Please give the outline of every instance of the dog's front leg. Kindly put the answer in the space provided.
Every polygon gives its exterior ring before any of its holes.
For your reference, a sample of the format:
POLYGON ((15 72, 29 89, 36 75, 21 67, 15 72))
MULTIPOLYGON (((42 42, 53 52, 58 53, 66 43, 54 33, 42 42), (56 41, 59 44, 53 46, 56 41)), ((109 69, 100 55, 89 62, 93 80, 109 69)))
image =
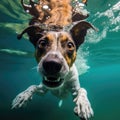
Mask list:
POLYGON ((93 117, 93 111, 91 107, 91 105, 87 97, 87 93, 85 89, 83 88, 79 88, 78 90, 74 88, 73 93, 74 100, 72 101, 74 101, 76 105, 74 109, 75 114, 81 118, 81 120, 88 120, 92 115, 93 117))
POLYGON ((26 105, 28 101, 32 99, 33 95, 36 93, 42 95, 43 95, 47 92, 47 88, 46 90, 42 84, 39 85, 33 85, 29 87, 29 88, 22 92, 18 94, 15 98, 12 103, 12 109, 16 108, 20 108, 26 105))

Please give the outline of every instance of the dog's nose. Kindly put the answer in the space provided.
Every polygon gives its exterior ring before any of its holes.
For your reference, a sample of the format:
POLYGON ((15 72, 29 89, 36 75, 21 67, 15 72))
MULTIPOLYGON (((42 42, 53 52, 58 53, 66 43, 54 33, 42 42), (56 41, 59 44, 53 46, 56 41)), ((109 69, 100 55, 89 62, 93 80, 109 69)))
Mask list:
POLYGON ((43 68, 45 72, 46 73, 50 75, 56 74, 59 73, 62 67, 62 64, 60 60, 58 59, 47 59, 45 60, 44 60, 43 64, 43 68))

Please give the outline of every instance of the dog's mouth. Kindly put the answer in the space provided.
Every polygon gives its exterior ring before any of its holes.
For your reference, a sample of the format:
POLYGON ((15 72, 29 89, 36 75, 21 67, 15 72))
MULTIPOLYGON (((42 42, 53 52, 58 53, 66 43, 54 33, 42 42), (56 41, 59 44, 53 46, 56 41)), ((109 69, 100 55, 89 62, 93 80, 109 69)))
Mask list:
POLYGON ((63 82, 63 79, 59 77, 45 77, 47 76, 43 77, 43 84, 47 86, 48 87, 53 88, 61 86, 63 82))

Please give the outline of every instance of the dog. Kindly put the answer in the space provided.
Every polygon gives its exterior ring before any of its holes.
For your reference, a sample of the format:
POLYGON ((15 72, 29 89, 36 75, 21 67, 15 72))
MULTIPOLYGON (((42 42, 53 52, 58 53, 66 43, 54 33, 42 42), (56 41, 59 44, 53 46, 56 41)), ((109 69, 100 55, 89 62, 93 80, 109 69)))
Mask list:
POLYGON ((90 103, 87 97, 87 93, 85 89, 80 87, 80 86, 77 69, 76 68, 74 62, 76 58, 77 51, 79 47, 84 41, 87 30, 91 28, 94 29, 94 27, 89 23, 85 21, 81 21, 77 23, 67 32, 61 29, 58 31, 51 31, 45 32, 38 26, 33 25, 26 29, 19 35, 19 40, 25 32, 26 33, 27 33, 29 37, 31 43, 34 45, 35 49, 35 57, 38 63, 38 71, 42 77, 43 78, 41 83, 39 84, 41 85, 33 85, 31 86, 27 89, 16 96, 12 103, 12 108, 19 108, 23 106, 31 99, 34 94, 39 93, 40 95, 44 95, 48 90, 53 94, 59 98, 62 99, 69 93, 71 93, 73 97, 73 101, 77 104, 76 105, 74 109, 75 114, 82 118, 86 120, 93 116, 93 111, 91 107, 90 103))
MULTIPOLYGON (((73 98, 73 102, 75 102, 74 112, 77 116, 83 120, 87 120, 94 115, 90 102, 87 97, 87 91, 83 88, 80 85, 80 83, 78 73, 74 62, 75 62, 77 54, 77 52, 81 44, 84 42, 86 34, 87 34, 87 30, 91 28, 95 30, 94 26, 87 22, 83 20, 76 22, 68 27, 68 26, 61 25, 55 24, 57 25, 51 24, 41 24, 41 21, 35 17, 34 18, 36 19, 32 19, 32 21, 29 25, 29 27, 25 29, 22 33, 18 35, 18 39, 21 39, 24 34, 27 33, 30 41, 33 45, 35 49, 35 57, 38 64, 37 70, 42 77, 42 82, 38 85, 32 85, 22 92, 16 96, 12 103, 12 109, 17 108, 23 107, 25 105, 31 100, 34 94, 44 95, 48 92, 46 91, 51 91, 51 93, 61 99, 64 99, 70 92, 73 98)), ((21 0, 23 6, 25 10, 29 10, 30 14, 33 14, 34 11, 32 9, 36 10, 36 5, 32 5, 36 3, 31 0, 30 1, 31 6, 26 6, 28 5, 23 4, 23 0, 21 0)), ((50 0, 53 1, 55 0, 50 0)), ((55 17, 50 17, 53 18, 55 17)))

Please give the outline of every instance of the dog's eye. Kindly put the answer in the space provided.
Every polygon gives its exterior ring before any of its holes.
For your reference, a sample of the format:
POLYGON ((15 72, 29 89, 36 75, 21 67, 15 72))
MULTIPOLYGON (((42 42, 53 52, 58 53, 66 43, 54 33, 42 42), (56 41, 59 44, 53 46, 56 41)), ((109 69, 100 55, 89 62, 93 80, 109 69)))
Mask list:
POLYGON ((47 41, 45 40, 40 40, 38 46, 41 47, 45 47, 47 45, 47 41))
POLYGON ((72 50, 74 48, 74 44, 72 42, 68 42, 67 45, 68 49, 72 50))

